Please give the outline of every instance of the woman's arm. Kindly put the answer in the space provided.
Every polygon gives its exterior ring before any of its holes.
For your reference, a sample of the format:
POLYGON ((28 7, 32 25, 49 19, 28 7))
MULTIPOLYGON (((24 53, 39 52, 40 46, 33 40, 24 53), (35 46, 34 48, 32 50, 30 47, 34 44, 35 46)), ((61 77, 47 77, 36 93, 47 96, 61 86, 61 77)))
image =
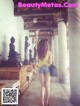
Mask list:
POLYGON ((52 54, 50 50, 49 52, 49 56, 48 60, 49 64, 52 64, 52 54))

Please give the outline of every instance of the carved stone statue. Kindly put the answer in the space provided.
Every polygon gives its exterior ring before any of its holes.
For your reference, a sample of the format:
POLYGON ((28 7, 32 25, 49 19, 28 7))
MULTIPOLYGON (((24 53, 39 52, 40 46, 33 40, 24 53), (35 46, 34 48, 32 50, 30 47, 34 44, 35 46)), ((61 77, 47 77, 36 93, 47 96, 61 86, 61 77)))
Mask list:
POLYGON ((29 37, 25 36, 25 57, 23 65, 24 63, 24 65, 29 64, 29 62, 27 58, 28 54, 28 47, 30 44, 28 42, 28 38, 29 37))
POLYGON ((11 41, 9 45, 10 50, 9 51, 9 59, 8 60, 12 62, 14 62, 14 64, 18 64, 16 65, 21 64, 22 64, 21 57, 21 55, 17 52, 15 51, 15 47, 14 42, 15 44, 15 38, 13 37, 11 37, 10 41, 11 41))
POLYGON ((10 58, 15 58, 17 56, 15 55, 19 55, 20 54, 16 52, 15 49, 15 44, 14 46, 15 40, 13 36, 10 40, 11 42, 9 45, 10 50, 9 51, 9 58, 12 59, 10 58))
POLYGON ((9 47, 10 51, 9 49, 9 57, 7 61, 3 61, 2 65, 0 66, 5 67, 21 67, 22 65, 21 55, 17 52, 15 51, 15 47, 14 42, 15 44, 15 38, 13 37, 11 37, 9 47))
POLYGON ((32 50, 30 48, 29 53, 29 61, 32 62, 33 61, 32 56, 32 50))
POLYGON ((34 47, 34 60, 36 60, 36 47, 34 47))
POLYGON ((28 53, 27 55, 28 50, 28 46, 30 45, 28 42, 28 37, 26 35, 25 40, 25 61, 27 58, 28 53))

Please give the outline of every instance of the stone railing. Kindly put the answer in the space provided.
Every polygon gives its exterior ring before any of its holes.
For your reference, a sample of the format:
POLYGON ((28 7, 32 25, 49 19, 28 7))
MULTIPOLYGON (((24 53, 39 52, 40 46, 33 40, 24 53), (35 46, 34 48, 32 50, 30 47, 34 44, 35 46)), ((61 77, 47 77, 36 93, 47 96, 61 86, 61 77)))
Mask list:
POLYGON ((25 89, 29 86, 26 76, 27 78, 27 72, 31 71, 29 72, 33 71, 31 72, 34 73, 34 69, 32 65, 25 65, 27 66, 17 67, 1 67, 0 70, 0 80, 19 80, 20 84, 20 89, 21 93, 25 91, 23 90, 27 90, 25 89))
MULTIPOLYGON (((21 67, 17 68, 19 67, 5 67, 7 68, 3 67, 5 68, 0 68, 0 80, 19 80, 20 84, 20 90, 22 88, 25 83, 28 84, 26 82, 26 72, 28 67, 26 66, 21 67)), ((26 88, 27 86, 26 84, 26 88)))
POLYGON ((2 106, 1 99, 1 88, 2 88, 6 85, 4 83, 0 83, 0 106, 2 106))

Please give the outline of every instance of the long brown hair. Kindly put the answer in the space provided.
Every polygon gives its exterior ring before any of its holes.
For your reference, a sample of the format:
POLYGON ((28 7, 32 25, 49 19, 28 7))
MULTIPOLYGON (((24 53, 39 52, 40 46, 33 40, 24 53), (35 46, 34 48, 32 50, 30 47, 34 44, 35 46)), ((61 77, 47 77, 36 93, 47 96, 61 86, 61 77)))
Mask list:
POLYGON ((48 48, 47 49, 46 46, 48 47, 48 43, 46 42, 49 40, 45 39, 41 39, 38 44, 38 50, 37 48, 38 52, 38 56, 40 60, 41 58, 41 60, 45 58, 48 48))

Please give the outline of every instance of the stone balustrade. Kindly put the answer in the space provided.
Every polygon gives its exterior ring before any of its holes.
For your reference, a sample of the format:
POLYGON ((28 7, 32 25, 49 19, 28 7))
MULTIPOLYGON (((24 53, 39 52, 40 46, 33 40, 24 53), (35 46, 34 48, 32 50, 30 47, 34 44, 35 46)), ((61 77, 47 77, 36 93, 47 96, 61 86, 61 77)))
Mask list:
POLYGON ((34 69, 32 65, 25 65, 27 66, 17 67, 1 67, 0 70, 0 80, 19 80, 20 84, 20 89, 21 93, 23 93, 29 85, 26 77, 27 77, 27 72, 29 72, 30 70, 30 74, 32 70, 32 73, 34 73, 34 69))
POLYGON ((0 106, 2 106, 1 99, 1 89, 6 85, 4 83, 0 83, 0 106))
MULTIPOLYGON (((27 84, 26 81, 26 73, 28 66, 24 66, 22 67, 1 67, 0 70, 0 80, 19 80, 20 84, 20 90, 26 82, 26 84, 27 84)), ((25 90, 27 86, 27 85, 26 85, 25 90)))

